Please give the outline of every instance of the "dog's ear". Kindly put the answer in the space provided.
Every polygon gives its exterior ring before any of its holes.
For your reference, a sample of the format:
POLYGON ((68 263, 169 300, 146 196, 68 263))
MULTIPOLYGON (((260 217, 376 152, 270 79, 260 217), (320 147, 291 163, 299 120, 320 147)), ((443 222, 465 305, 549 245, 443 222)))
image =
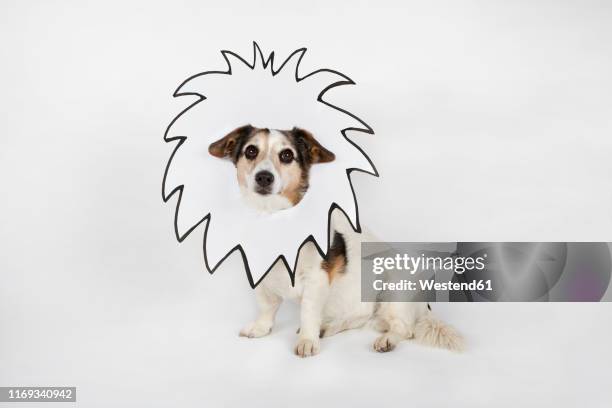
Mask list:
POLYGON ((217 141, 213 142, 209 147, 208 150, 211 155, 220 158, 225 158, 227 157, 233 160, 237 157, 237 150, 242 145, 241 141, 249 135, 255 129, 250 125, 246 125, 235 129, 225 136, 217 141))
POLYGON ((294 127, 291 132, 299 143, 304 145, 307 150, 307 156, 312 164, 317 163, 326 163, 335 160, 335 154, 324 147, 318 142, 310 132, 300 128, 294 127))

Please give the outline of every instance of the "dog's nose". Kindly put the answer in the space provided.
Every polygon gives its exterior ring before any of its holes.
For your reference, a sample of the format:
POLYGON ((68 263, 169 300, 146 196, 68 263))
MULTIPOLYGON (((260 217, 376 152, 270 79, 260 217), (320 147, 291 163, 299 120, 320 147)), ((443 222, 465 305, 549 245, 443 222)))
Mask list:
POLYGON ((261 171, 256 174, 255 179, 256 183, 261 187, 267 187, 271 185, 274 181, 274 176, 271 172, 267 171, 263 170, 265 171, 261 171))

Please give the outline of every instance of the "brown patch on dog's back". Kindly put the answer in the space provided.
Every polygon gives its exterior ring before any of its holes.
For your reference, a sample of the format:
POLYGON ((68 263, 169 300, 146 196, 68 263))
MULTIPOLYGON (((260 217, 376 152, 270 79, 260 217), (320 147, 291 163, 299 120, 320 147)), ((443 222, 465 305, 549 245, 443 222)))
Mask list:
POLYGON ((335 232, 331 247, 325 257, 321 264, 322 269, 327 273, 330 284, 337 275, 345 272, 347 263, 346 247, 346 243, 342 234, 335 232))

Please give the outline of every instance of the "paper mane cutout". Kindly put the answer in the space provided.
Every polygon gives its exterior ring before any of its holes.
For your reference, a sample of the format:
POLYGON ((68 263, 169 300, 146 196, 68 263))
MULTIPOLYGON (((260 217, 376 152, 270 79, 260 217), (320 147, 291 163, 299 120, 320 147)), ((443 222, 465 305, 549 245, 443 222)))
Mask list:
POLYGON ((336 207, 345 214, 356 231, 360 231, 357 200, 350 177, 351 171, 359 171, 378 176, 378 172, 366 154, 347 136, 348 132, 374 133, 371 127, 351 113, 327 101, 324 97, 333 88, 356 84, 346 75, 330 69, 319 69, 304 75, 299 68, 307 48, 297 49, 280 64, 276 66, 274 52, 265 57, 259 46, 253 42, 253 58, 251 63, 232 51, 220 51, 227 65, 227 70, 202 72, 185 80, 174 93, 174 97, 192 96, 197 98, 173 119, 165 132, 164 139, 168 143, 177 142, 166 166, 162 187, 162 196, 165 203, 178 192, 174 221, 175 236, 180 243, 204 222, 203 252, 206 269, 212 274, 228 256, 237 251, 241 254, 249 283, 254 289, 279 259, 286 266, 293 285, 298 253, 304 244, 312 241, 322 257, 329 250, 330 214, 336 207), (260 214, 245 205, 240 195, 235 169, 231 162, 212 157, 208 152, 208 146, 235 128, 247 124, 270 129, 290 129, 296 126, 309 130, 327 148, 336 154, 336 161, 315 165, 310 170, 310 186, 302 201, 294 207, 271 214, 260 214), (324 252, 319 244, 324 243, 324 252))

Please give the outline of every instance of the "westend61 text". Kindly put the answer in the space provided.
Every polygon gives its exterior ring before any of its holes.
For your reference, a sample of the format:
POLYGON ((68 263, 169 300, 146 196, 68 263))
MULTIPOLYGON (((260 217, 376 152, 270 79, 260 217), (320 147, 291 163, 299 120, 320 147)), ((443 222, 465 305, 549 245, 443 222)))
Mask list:
POLYGON ((395 282, 385 282, 381 279, 373 281, 373 288, 378 291, 383 291, 387 290, 392 291, 428 291, 432 290, 439 291, 484 291, 482 290, 491 291, 492 289, 492 285, 491 280, 476 280, 469 282, 437 282, 432 279, 423 279, 416 281, 403 280, 395 282))

